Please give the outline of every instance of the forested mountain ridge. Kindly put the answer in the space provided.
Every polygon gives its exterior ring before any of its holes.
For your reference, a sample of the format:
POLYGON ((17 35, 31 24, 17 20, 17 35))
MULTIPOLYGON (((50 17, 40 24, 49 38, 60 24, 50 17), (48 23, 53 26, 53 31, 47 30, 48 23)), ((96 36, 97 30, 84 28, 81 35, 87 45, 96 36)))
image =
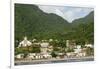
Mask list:
POLYGON ((70 24, 65 20, 59 16, 55 14, 52 13, 50 14, 45 13, 38 8, 37 6, 31 5, 17 4, 15 4, 15 9, 16 7, 15 12, 15 28, 16 38, 18 35, 18 39, 20 35, 21 37, 26 35, 27 36, 34 36, 32 37, 36 36, 36 37, 41 34, 41 37, 43 33, 43 36, 47 34, 54 33, 61 33, 67 30, 68 28, 69 30, 69 26, 70 24))
POLYGON ((73 23, 67 23, 69 22, 65 20, 61 17, 55 14, 51 13, 52 14, 45 13, 38 8, 37 6, 33 5, 19 4, 15 4, 15 40, 22 40, 24 36, 26 36, 30 39, 36 38, 37 39, 47 39, 51 38, 56 39, 73 39, 79 41, 88 41, 93 43, 94 33, 94 12, 89 13, 89 15, 88 15, 83 18, 77 19, 72 22, 73 23))
POLYGON ((82 18, 76 19, 73 21, 72 22, 73 25, 77 25, 81 23, 82 24, 83 22, 83 24, 87 23, 91 23, 94 22, 94 11, 91 12, 86 16, 82 18))

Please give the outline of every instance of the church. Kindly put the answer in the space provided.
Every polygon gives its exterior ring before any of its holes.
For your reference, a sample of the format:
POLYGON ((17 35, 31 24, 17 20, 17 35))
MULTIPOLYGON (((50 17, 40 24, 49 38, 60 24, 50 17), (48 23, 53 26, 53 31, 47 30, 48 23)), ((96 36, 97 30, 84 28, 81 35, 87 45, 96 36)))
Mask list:
POLYGON ((32 44, 28 39, 27 41, 27 37, 24 37, 24 40, 19 43, 18 47, 22 47, 31 46, 32 44))

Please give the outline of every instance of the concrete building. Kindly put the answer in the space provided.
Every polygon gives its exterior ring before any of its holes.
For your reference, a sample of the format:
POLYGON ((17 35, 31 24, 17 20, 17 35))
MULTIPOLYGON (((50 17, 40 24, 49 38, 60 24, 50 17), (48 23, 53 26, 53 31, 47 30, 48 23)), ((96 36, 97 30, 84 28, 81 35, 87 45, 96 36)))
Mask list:
POLYGON ((44 42, 40 44, 41 46, 40 50, 41 48, 41 54, 47 54, 47 50, 48 50, 49 43, 45 42, 44 42))
POLYGON ((66 40, 66 47, 71 48, 75 48, 76 46, 75 40, 66 40))

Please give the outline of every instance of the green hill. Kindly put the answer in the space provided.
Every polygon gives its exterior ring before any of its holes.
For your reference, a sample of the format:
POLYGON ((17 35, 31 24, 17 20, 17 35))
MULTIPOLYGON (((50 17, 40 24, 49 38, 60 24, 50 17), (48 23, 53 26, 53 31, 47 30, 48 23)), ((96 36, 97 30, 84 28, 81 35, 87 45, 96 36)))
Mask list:
POLYGON ((82 43, 81 42, 85 43, 83 42, 94 43, 94 11, 91 12, 86 16, 84 18, 80 18, 75 20, 71 23, 72 27, 72 31, 73 29, 74 31, 75 32, 71 33, 73 37, 74 40, 75 38, 78 42, 82 43))
POLYGON ((50 14, 45 13, 38 8, 37 6, 33 5, 16 4, 15 5, 15 9, 16 7, 15 12, 15 37, 21 39, 19 38, 23 38, 24 35, 25 37, 25 35, 29 37, 33 37, 34 39, 34 37, 39 38, 39 37, 44 38, 48 37, 46 36, 52 37, 52 34, 62 33, 62 34, 67 32, 65 31, 70 29, 69 28, 70 24, 65 20, 59 16, 55 14, 52 13, 50 14))
POLYGON ((77 19, 72 22, 72 25, 75 26, 81 23, 81 24, 85 24, 94 22, 94 11, 91 12, 86 16, 82 18, 77 19))
POLYGON ((67 23, 69 22, 65 20, 61 17, 55 14, 51 13, 52 14, 45 13, 38 8, 37 6, 33 5, 19 4, 15 4, 15 40, 22 40, 24 36, 26 36, 30 39, 36 38, 41 40, 42 39, 47 39, 51 38, 56 39, 74 39, 81 42, 86 42, 84 41, 92 42, 93 44, 94 32, 94 12, 92 12, 88 15, 86 17, 74 20, 72 23, 67 23))

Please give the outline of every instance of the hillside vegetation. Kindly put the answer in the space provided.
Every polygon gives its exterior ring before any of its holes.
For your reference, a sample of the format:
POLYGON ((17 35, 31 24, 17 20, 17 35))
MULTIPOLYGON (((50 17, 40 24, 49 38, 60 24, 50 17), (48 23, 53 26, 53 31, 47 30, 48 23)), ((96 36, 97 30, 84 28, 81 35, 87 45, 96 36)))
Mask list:
POLYGON ((31 39, 35 38, 39 40, 44 39, 51 39, 49 38, 62 40, 69 39, 76 40, 77 43, 82 43, 86 42, 93 43, 94 41, 94 14, 93 10, 90 14, 89 13, 86 17, 74 20, 72 23, 67 23, 69 22, 65 20, 61 17, 55 14, 51 13, 52 14, 45 13, 39 9, 36 5, 32 5, 20 4, 15 4, 15 40, 19 40, 18 41, 22 40, 24 36, 26 36, 30 39, 31 39))

